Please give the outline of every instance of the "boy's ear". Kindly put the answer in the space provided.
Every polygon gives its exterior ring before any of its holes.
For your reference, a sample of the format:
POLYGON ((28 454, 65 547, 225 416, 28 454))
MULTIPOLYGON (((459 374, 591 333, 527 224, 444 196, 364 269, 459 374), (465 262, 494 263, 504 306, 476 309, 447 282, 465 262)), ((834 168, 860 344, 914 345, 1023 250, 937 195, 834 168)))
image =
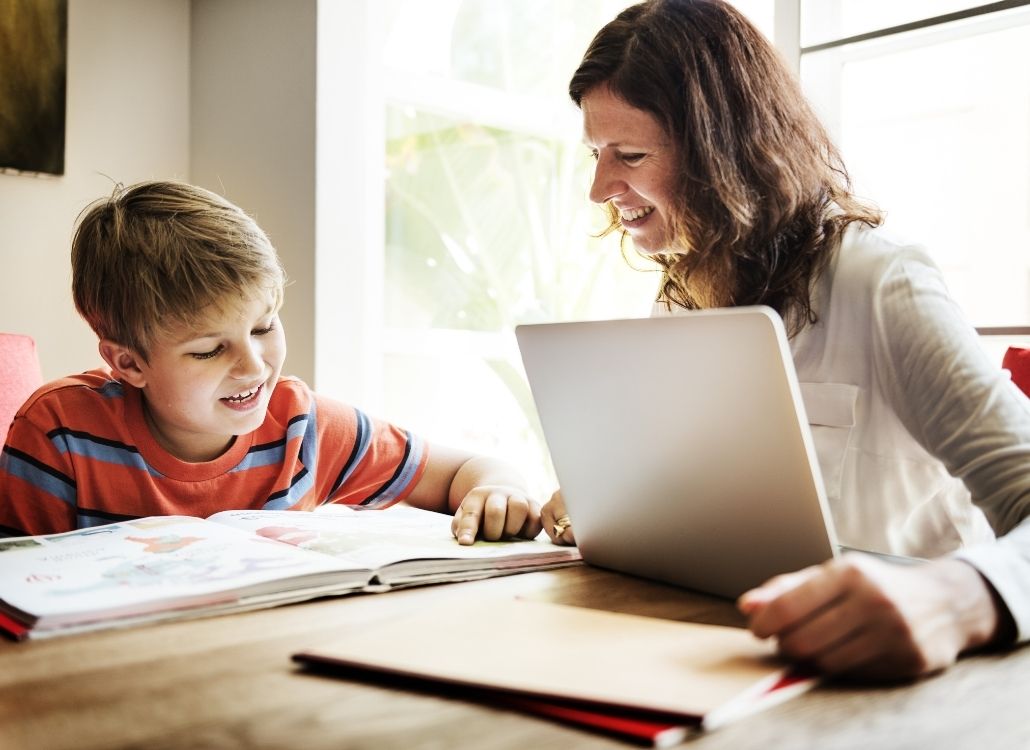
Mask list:
POLYGON ((136 388, 143 388, 146 383, 146 376, 140 364, 146 361, 137 353, 133 349, 108 339, 102 339, 99 343, 99 352, 104 360, 118 377, 136 388))

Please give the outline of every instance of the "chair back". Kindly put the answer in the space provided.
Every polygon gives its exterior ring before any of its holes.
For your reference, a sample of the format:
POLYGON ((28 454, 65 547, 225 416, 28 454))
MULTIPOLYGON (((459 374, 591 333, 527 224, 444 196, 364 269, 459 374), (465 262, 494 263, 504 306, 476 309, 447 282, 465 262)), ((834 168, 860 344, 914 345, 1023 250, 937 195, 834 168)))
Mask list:
POLYGON ((1013 382, 1026 394, 1030 397, 1030 349, 1019 347, 1009 347, 1004 355, 1002 367, 1010 371, 1013 382))
POLYGON ((34 340, 28 336, 18 334, 0 333, 0 445, 4 442, 14 415, 24 402, 43 382, 40 365, 34 340))

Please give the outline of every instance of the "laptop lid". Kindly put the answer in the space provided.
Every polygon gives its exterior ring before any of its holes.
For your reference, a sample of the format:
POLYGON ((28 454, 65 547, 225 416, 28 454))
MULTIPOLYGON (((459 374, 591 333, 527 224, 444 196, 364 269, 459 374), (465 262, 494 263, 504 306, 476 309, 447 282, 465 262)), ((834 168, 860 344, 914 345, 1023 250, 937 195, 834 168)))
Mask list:
POLYGON ((814 449, 782 321, 770 307, 745 307, 692 312, 676 317, 521 325, 515 331, 542 427, 583 558, 589 563, 732 598, 776 575, 824 561, 836 554, 836 544, 814 449))

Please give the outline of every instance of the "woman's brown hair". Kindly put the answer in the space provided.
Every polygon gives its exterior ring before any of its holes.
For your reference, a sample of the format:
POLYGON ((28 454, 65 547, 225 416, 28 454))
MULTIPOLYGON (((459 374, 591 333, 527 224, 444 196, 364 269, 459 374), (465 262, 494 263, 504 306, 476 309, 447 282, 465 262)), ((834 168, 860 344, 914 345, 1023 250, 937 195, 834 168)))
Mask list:
MULTIPOLYGON (((782 314, 792 335, 816 319, 811 300, 811 284, 826 265, 847 226, 855 222, 878 226, 882 215, 853 196, 849 178, 839 154, 776 50, 740 12, 721 0, 649 0, 624 10, 595 36, 568 87, 577 106, 592 89, 602 85, 630 105, 652 115, 672 139, 678 153, 677 194, 683 197, 670 226, 673 244, 668 253, 652 256, 664 270, 658 300, 688 308, 765 304, 782 314)), ((610 232, 620 228, 617 212, 609 204, 610 232)))

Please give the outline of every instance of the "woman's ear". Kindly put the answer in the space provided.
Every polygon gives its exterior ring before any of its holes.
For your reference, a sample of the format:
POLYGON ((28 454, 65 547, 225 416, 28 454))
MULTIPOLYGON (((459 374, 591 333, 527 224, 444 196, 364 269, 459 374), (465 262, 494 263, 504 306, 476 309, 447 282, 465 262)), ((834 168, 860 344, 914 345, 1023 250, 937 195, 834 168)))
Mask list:
POLYGON ((118 378, 137 388, 143 388, 146 384, 146 377, 141 364, 145 364, 145 359, 132 349, 108 339, 102 339, 99 343, 99 351, 101 356, 118 378))

